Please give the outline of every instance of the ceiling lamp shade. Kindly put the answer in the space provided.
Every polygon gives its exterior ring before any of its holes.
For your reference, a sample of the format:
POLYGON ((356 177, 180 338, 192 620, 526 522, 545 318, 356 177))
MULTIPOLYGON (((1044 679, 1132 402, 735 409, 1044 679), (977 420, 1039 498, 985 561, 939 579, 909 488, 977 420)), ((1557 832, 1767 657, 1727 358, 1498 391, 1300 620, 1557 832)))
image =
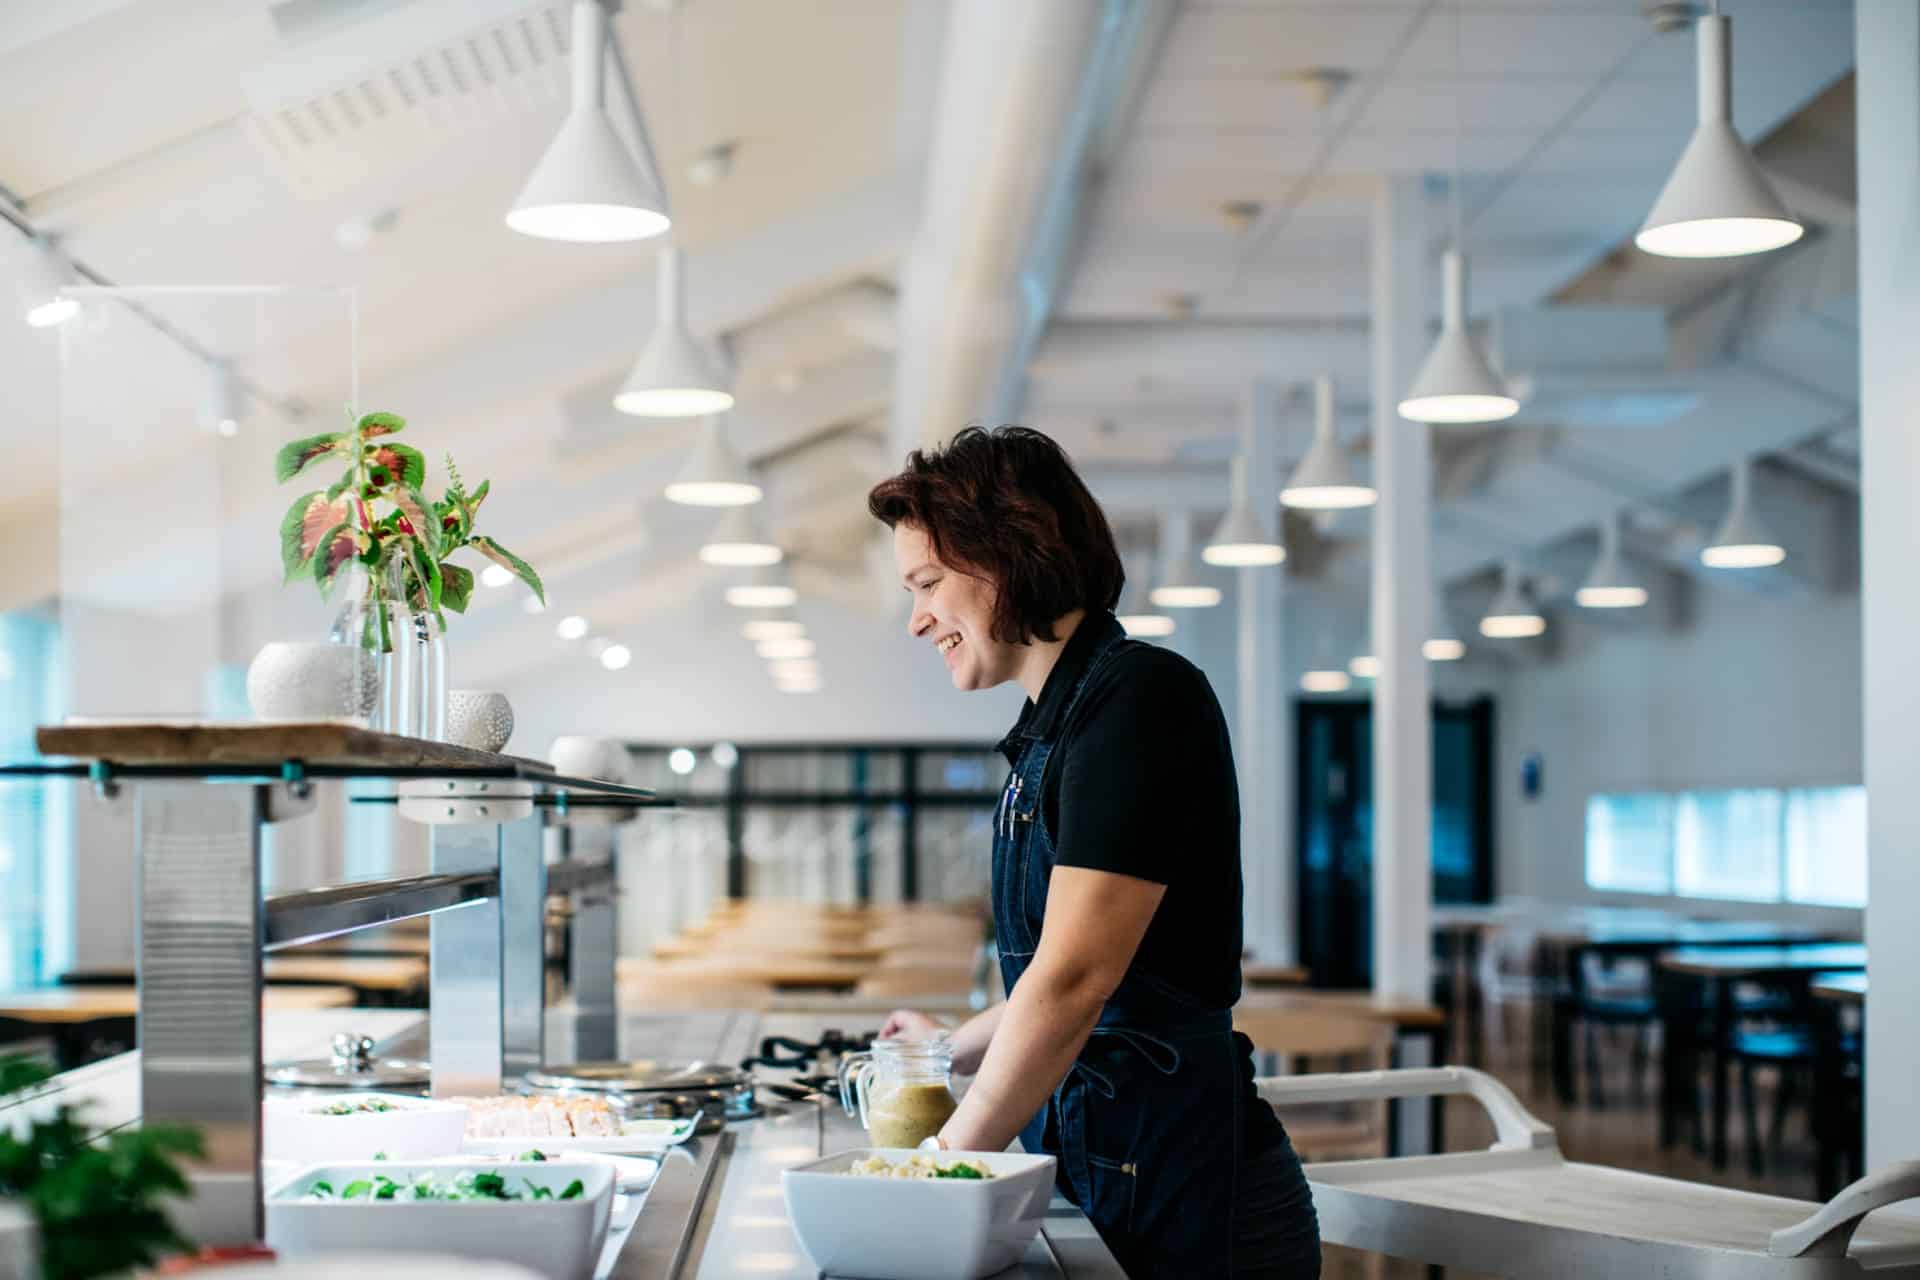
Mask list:
POLYGON ((797 619, 787 618, 756 618, 745 623, 741 630, 744 637, 751 640, 787 639, 805 636, 805 625, 797 619))
POLYGON ((670 246, 660 251, 658 271, 658 321, 636 364, 614 399, 615 409, 634 416, 672 418, 719 414, 733 407, 734 397, 726 387, 727 380, 704 347, 689 333, 686 322, 684 253, 670 246))
POLYGON ((1731 122, 1731 20, 1716 13, 1696 19, 1699 123, 1634 242, 1646 253, 1677 258, 1721 258, 1767 252, 1796 242, 1805 230, 1787 211, 1731 122))
POLYGON ((797 592, 791 584, 783 565, 776 565, 759 568, 746 582, 730 585, 726 588, 725 597, 728 604, 735 607, 781 609, 793 606, 797 601, 797 592))
POLYGON ((1444 590, 1436 585, 1432 595, 1429 617, 1430 636, 1422 645, 1423 656, 1430 662, 1455 661, 1465 657, 1466 645, 1459 637, 1447 610, 1444 590))
POLYGON ((1305 670, 1300 678, 1300 687, 1304 692, 1329 694, 1347 692, 1351 686, 1351 678, 1347 671, 1334 668, 1305 670))
POLYGON ((607 14, 599 0, 574 0, 571 39, 571 102, 569 113, 506 216, 507 226, 516 232, 543 239, 595 243, 640 240, 666 232, 671 224, 666 194, 647 144, 643 121, 633 114, 642 154, 637 160, 613 128, 604 106, 605 63, 608 52, 607 14))
POLYGON ((763 500, 764 491, 725 440, 723 419, 717 416, 707 419, 693 453, 673 481, 665 487, 665 498, 677 504, 702 507, 726 507, 750 505, 763 500))
POLYGON ((1334 387, 1331 377, 1321 375, 1315 379, 1315 430, 1310 447, 1280 492, 1280 503, 1290 507, 1309 510, 1338 510, 1372 506, 1377 500, 1376 489, 1356 481, 1335 431, 1334 387))
POLYGON ((810 659, 816 652, 815 642, 801 635, 800 637, 763 639, 756 642, 756 650, 762 659, 779 660, 810 659))
POLYGON ((1503 585, 1479 625, 1481 635, 1496 639, 1531 638, 1543 634, 1547 627, 1546 619, 1540 612, 1513 566, 1509 564, 1503 568, 1503 585))
POLYGON ((70 271, 64 258, 52 244, 42 240, 39 253, 28 260, 25 270, 27 274, 25 320, 30 327, 45 328, 60 325, 77 313, 79 306, 77 301, 61 292, 70 284, 70 271))
POLYGON ((1283 563, 1286 555, 1285 549, 1255 513, 1252 506, 1248 465, 1245 457, 1236 457, 1231 464, 1231 506, 1200 555, 1206 563, 1218 566, 1237 567, 1268 567, 1283 563))
POLYGON ((1361 654, 1351 659, 1347 667, 1353 677, 1363 679, 1376 679, 1382 670, 1380 660, 1372 654, 1361 654))
POLYGON ((1156 639, 1174 634, 1178 625, 1173 617, 1157 611, 1149 602, 1147 586, 1151 570, 1151 557, 1141 552, 1125 556, 1126 584, 1116 617, 1129 637, 1156 639))
POLYGON ((1467 424, 1500 421, 1518 414, 1519 404, 1493 370, 1467 328, 1467 266, 1463 253, 1456 246, 1443 255, 1443 317, 1440 335, 1405 398, 1397 406, 1401 418, 1433 424, 1467 424))
POLYGON ((1633 608, 1645 605, 1648 599, 1648 591, 1624 566, 1619 547, 1618 517, 1611 517, 1601 524, 1600 553, 1586 581, 1576 592, 1576 601, 1581 607, 1593 609, 1633 608))
POLYGON ((735 507, 728 510, 699 552, 700 559, 707 564, 723 567, 758 567, 779 564, 785 553, 764 532, 759 521, 753 517, 753 507, 735 507))
POLYGON ((1187 516, 1183 513, 1163 515, 1161 521, 1162 572, 1160 583, 1149 592, 1150 603, 1161 608, 1204 608, 1217 606, 1222 598, 1219 589, 1199 582, 1195 573, 1191 548, 1191 533, 1187 516))
POLYGON ((1744 459, 1733 468, 1731 475, 1731 504, 1726 516, 1710 544, 1701 551, 1701 560, 1707 567, 1735 569, 1762 568, 1778 565, 1786 559, 1786 550, 1753 516, 1750 509, 1751 461, 1744 459))

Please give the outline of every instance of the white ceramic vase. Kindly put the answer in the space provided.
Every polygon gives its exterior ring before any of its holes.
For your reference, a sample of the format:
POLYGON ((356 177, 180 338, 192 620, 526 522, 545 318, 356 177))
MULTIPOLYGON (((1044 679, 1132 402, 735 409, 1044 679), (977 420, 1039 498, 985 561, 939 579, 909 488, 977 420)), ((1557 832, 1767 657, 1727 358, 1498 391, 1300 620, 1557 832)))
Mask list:
POLYGON ((357 645, 322 642, 273 642, 264 646, 249 666, 246 680, 249 703, 255 718, 264 721, 293 721, 353 719, 365 722, 374 710, 379 688, 377 665, 372 654, 357 645))
POLYGON ((504 694, 495 691, 453 690, 447 695, 447 741, 456 745, 489 752, 502 752, 510 739, 514 728, 514 714, 510 703, 504 694))
POLYGON ((629 781, 629 759, 625 748, 615 741, 589 736, 563 736, 555 739, 551 749, 550 758, 556 773, 568 777, 591 778, 621 783, 629 781))

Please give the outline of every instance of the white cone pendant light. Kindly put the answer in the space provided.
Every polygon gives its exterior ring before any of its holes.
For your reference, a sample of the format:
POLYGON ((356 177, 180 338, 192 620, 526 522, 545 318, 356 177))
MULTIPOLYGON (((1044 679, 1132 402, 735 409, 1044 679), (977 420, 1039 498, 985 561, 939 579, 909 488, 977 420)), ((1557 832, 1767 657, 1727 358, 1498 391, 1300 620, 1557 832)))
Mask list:
POLYGON ((1130 637, 1156 639, 1172 635, 1177 629, 1176 619, 1155 609, 1148 599, 1148 583, 1151 573, 1151 555, 1136 553, 1125 558, 1127 580, 1116 618, 1130 637))
POLYGON ((507 226, 518 232, 543 239, 598 243, 637 240, 661 234, 671 226, 667 198, 645 137, 644 124, 635 116, 642 155, 637 159, 614 130, 605 110, 604 95, 608 32, 606 11, 598 0, 574 0, 571 39, 572 101, 567 117, 506 216, 507 226))
POLYGON ((631 373, 614 399, 615 409, 634 416, 675 418, 725 413, 735 402, 727 380, 705 348, 687 330, 685 300, 685 255, 675 246, 661 249, 658 265, 658 321, 631 373))
POLYGON ((1429 638, 1422 643, 1422 654, 1429 661, 1454 661, 1465 657, 1466 645, 1459 637, 1446 607, 1445 592, 1436 584, 1432 594, 1429 615, 1429 638))
POLYGON ((1478 625, 1482 635, 1497 639, 1529 638, 1541 635, 1546 630, 1547 624, 1513 565, 1509 563, 1503 569, 1503 586, 1478 625))
POLYGON ((1498 421, 1514 417, 1520 405, 1492 369, 1468 329, 1467 263, 1457 246, 1442 255, 1443 316, 1441 333, 1405 398, 1398 404, 1399 415, 1409 420, 1437 424, 1465 424, 1498 421))
POLYGON ((1746 145, 1731 125, 1731 20, 1716 13, 1697 19, 1698 121, 1694 133, 1634 242, 1650 254, 1682 258, 1732 257, 1769 251, 1797 242, 1805 231, 1780 201, 1746 145))
POLYGON ((705 507, 725 507, 749 505, 763 500, 764 491, 726 441, 724 420, 717 416, 707 419, 694 451, 675 479, 665 487, 665 498, 678 504, 705 507))
POLYGON ((28 325, 37 328, 47 328, 60 325, 77 313, 80 304, 74 299, 63 295, 62 290, 71 283, 70 272, 66 260, 52 244, 42 241, 39 246, 41 251, 30 258, 25 265, 26 278, 26 297, 25 318, 28 325))
POLYGON ((1162 570, 1160 583, 1150 591, 1149 600, 1159 608, 1204 608, 1218 606, 1222 597, 1218 588, 1201 583, 1196 576, 1191 549, 1191 534, 1188 517, 1182 513, 1162 515, 1161 524, 1161 544, 1162 570))
POLYGON ((1348 669, 1353 677, 1361 679, 1374 679, 1379 676, 1381 669, 1380 659, 1370 653, 1354 656, 1349 662, 1348 669))
POLYGON ((727 586, 725 593, 726 602, 733 607, 755 609, 785 609, 797 603, 797 591, 792 585, 783 563, 759 567, 746 581, 727 586))
POLYGON ((1267 567, 1283 563, 1286 557, 1285 548, 1253 510, 1247 461, 1244 457, 1236 457, 1231 464, 1231 506, 1200 554, 1206 563, 1218 566, 1237 567, 1267 567))
POLYGON ((1617 517, 1609 517, 1601 526, 1600 553, 1586 581, 1576 592, 1576 601, 1581 607, 1608 609, 1643 607, 1648 599, 1648 591, 1625 567, 1619 550, 1619 530, 1617 517))
POLYGON ((712 565, 724 567, 757 567, 778 564, 783 558, 783 550, 765 534, 752 506, 739 506, 728 510, 699 552, 700 560, 712 565))
POLYGON ((1372 506, 1377 500, 1377 490, 1356 481, 1335 431, 1334 385, 1330 377, 1322 375, 1315 379, 1315 431, 1310 447, 1280 492, 1280 503, 1290 507, 1312 510, 1336 510, 1372 506))
POLYGON ((1786 559, 1786 549, 1752 516, 1750 496, 1751 462, 1744 458, 1731 472, 1731 504, 1725 519, 1711 542, 1701 553, 1701 560, 1707 567, 1736 569, 1763 568, 1778 565, 1786 559))
POLYGON ((745 638, 756 641, 768 639, 790 639, 805 636, 805 626, 800 620, 788 617, 758 618, 750 620, 742 626, 742 633, 745 638))

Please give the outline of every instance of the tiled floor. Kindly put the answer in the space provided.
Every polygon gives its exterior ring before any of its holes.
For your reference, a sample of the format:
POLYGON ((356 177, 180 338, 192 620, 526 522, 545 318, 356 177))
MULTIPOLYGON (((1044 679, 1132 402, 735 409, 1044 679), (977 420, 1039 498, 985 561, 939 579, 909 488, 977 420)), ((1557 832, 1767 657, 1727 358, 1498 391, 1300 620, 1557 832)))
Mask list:
MULTIPOLYGON (((1668 1151, 1659 1148, 1656 1104, 1657 1058, 1648 1068, 1645 1097, 1636 1103, 1628 1078, 1630 1031, 1601 1039, 1606 1108, 1597 1110, 1585 1102, 1584 1078, 1580 1104, 1569 1108, 1531 1089, 1524 1036, 1524 1010, 1514 1009, 1507 1020, 1516 1040, 1489 1044, 1489 1068, 1513 1089, 1534 1114, 1556 1129, 1562 1151, 1573 1160, 1640 1170, 1692 1181, 1806 1199, 1813 1199, 1812 1149, 1803 1108, 1790 1112, 1780 1153, 1763 1178, 1748 1175, 1744 1157, 1746 1136, 1735 1097, 1728 1131, 1732 1158, 1728 1169, 1716 1172, 1706 1158, 1695 1155, 1684 1141, 1668 1151)), ((1322 1274, 1329 1280, 1424 1277, 1426 1267, 1399 1259, 1382 1259, 1328 1245, 1322 1274)), ((1493 1141, 1492 1129, 1476 1102, 1462 1098, 1449 1100, 1445 1119, 1448 1150, 1470 1150, 1493 1141)), ((1771 1116, 1771 1095, 1763 1076, 1759 1110, 1764 1125, 1771 1116)), ((1444 1273, 1451 1280, 1474 1280, 1478 1275, 1452 1268, 1444 1273)))

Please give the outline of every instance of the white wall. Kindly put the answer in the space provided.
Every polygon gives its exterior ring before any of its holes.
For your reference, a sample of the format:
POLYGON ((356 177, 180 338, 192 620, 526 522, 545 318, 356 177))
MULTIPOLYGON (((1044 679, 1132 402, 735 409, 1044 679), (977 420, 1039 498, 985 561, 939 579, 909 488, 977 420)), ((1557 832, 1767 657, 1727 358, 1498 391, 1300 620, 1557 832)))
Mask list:
POLYGON ((1700 586, 1691 591, 1685 622, 1673 629, 1651 616, 1632 626, 1599 628, 1555 612, 1557 655, 1543 664, 1514 666, 1503 682, 1498 701, 1498 887, 1500 894, 1560 900, 1682 906, 1706 914, 1786 914, 1858 928, 1859 913, 1596 893, 1584 884, 1584 809, 1589 794, 1606 791, 1860 783, 1862 776, 1860 607, 1857 593, 1772 599, 1735 587, 1700 586), (1521 760, 1535 751, 1543 758, 1541 795, 1532 801, 1521 796, 1521 760))

